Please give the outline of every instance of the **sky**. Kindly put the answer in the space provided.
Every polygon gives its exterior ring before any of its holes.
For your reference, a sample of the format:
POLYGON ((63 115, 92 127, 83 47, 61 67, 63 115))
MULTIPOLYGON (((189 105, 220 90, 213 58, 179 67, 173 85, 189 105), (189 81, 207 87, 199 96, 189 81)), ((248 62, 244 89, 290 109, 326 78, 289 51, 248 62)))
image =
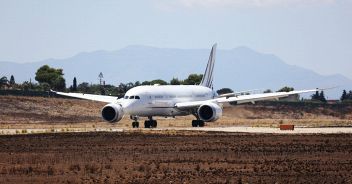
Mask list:
POLYGON ((327 75, 339 73, 352 79, 352 0, 125 0, 25 0, 0 0, 0 61, 8 61, 24 63, 38 61, 50 58, 65 58, 73 56, 81 52, 86 52, 98 50, 117 50, 130 45, 145 45, 163 48, 204 48, 209 49, 215 41, 220 49, 230 49, 242 46, 248 47, 257 51, 276 55, 287 63, 311 69, 321 74, 327 75))

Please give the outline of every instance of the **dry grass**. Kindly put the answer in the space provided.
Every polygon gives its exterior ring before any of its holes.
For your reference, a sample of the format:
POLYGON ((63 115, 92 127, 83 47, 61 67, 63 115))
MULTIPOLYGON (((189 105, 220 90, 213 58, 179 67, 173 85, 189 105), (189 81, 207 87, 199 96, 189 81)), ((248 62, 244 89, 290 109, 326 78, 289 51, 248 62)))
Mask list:
MULTIPOLYGON (((100 110, 106 103, 93 102, 85 100, 35 97, 26 97, 0 96, 0 128, 5 129, 26 129, 30 128, 34 129, 38 128, 53 129, 64 129, 83 128, 91 129, 100 128, 131 128, 131 121, 128 117, 124 117, 120 122, 113 124, 103 122, 100 116, 100 110)), ((223 117, 217 121, 212 123, 208 123, 207 126, 215 127, 218 126, 256 126, 277 127, 279 124, 286 123, 302 126, 348 126, 352 125, 352 107, 348 106, 343 110, 333 107, 321 108, 301 107, 295 108, 288 106, 241 105, 237 106, 224 107, 223 117), (349 112, 347 114, 341 112, 349 112)), ((186 117, 168 118, 157 118, 158 122, 158 127, 190 127, 193 116, 184 116, 186 117)), ((144 119, 140 119, 140 126, 142 127, 144 119)))

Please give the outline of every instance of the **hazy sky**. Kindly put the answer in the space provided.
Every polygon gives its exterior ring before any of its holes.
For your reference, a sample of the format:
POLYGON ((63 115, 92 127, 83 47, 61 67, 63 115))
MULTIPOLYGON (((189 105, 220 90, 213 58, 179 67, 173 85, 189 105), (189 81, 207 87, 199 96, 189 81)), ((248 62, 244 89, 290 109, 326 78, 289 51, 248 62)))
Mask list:
POLYGON ((297 65, 312 69, 322 74, 331 74, 340 73, 352 79, 352 0, 128 0, 124 1, 118 0, 11 0, 0 0, 0 61, 31 62, 51 58, 66 58, 83 51, 106 50, 116 50, 129 45, 149 45, 159 47, 186 48, 210 48, 213 43, 217 41, 219 49, 229 49, 241 46, 246 46, 260 52, 275 54, 289 64, 297 65))

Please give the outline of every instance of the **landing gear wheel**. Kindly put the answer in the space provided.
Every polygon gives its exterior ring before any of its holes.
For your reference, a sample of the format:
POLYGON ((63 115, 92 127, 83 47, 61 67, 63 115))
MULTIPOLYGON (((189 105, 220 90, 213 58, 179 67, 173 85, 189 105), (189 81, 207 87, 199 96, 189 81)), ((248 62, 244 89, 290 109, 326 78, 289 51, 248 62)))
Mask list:
POLYGON ((156 128, 157 126, 157 121, 156 120, 152 120, 152 125, 151 126, 152 128, 156 128))
POLYGON ((144 124, 145 128, 156 128, 157 126, 157 121, 155 120, 146 120, 144 124))
POLYGON ((200 120, 198 120, 198 123, 199 127, 204 127, 205 124, 204 121, 200 120))
POLYGON ((132 122, 132 127, 134 128, 138 128, 139 126, 139 122, 132 122))
POLYGON ((138 121, 134 121, 133 123, 132 121, 132 127, 134 128, 138 128, 139 126, 139 122, 138 121))
POLYGON ((192 127, 204 127, 205 124, 204 121, 200 120, 192 120, 192 127))
POLYGON ((197 120, 192 120, 192 127, 197 127, 197 120))
POLYGON ((147 119, 144 123, 145 128, 150 128, 151 126, 151 122, 148 120, 147 119))

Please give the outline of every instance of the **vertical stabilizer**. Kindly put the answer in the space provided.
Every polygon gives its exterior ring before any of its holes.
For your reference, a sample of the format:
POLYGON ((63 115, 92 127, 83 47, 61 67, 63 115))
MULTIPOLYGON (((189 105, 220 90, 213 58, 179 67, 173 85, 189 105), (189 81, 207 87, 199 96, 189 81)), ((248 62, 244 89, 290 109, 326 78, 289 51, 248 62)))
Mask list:
POLYGON ((213 86, 213 73, 215 61, 216 50, 217 44, 214 44, 211 51, 207 65, 206 69, 201 82, 199 85, 204 86, 210 88, 214 87, 213 86))

